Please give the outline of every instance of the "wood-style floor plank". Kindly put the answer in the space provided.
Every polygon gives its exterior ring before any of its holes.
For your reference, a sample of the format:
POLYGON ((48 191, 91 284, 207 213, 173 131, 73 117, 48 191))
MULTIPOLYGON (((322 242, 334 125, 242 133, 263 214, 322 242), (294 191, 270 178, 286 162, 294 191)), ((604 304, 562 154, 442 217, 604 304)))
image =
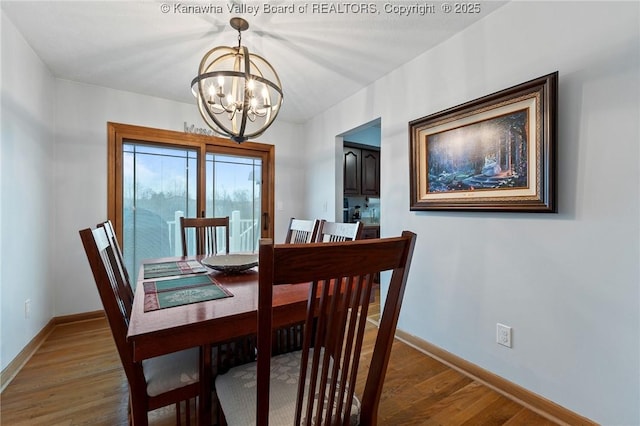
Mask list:
MULTIPOLYGON (((0 403, 2 424, 23 426, 76 425, 118 426, 128 424, 128 386, 106 319, 98 319, 57 326, 39 349, 2 393, 0 403)), ((498 425, 516 426, 533 425, 547 426, 553 423, 490 389, 399 341, 395 341, 380 403, 378 421, 380 425, 498 425)), ((174 425, 176 412, 172 406, 149 413, 150 424, 154 426, 174 425)), ((368 367, 377 327, 370 325, 365 339, 361 368, 368 367)))

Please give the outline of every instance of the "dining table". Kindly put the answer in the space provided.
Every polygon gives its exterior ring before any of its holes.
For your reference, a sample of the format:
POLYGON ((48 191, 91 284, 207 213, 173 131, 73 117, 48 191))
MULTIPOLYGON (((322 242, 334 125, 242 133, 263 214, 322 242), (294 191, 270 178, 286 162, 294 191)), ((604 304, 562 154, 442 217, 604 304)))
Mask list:
MULTIPOLYGON (((199 371, 200 393, 198 408, 198 424, 211 426, 212 345, 255 334, 257 329, 258 287, 258 265, 242 271, 226 272, 207 268, 198 273, 190 274, 188 270, 172 275, 145 279, 145 265, 155 265, 176 262, 202 262, 203 256, 171 257, 145 260, 140 268, 135 290, 133 305, 127 337, 132 346, 134 362, 141 362, 146 359, 190 348, 196 347, 200 348, 200 360, 199 371), (151 310, 145 311, 145 286, 152 282, 161 286, 162 281, 174 279, 178 276, 183 277, 195 276, 200 274, 207 275, 215 285, 220 286, 228 292, 228 297, 151 310)), ((275 286, 273 292, 273 328, 275 329, 304 321, 306 315, 309 284, 275 286)))

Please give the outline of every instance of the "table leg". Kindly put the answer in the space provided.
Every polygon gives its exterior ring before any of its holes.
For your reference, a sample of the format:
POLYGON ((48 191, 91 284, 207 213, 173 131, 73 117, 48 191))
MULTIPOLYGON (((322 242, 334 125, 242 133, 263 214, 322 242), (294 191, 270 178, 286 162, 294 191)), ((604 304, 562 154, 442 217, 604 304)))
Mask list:
POLYGON ((211 379, 212 371, 211 350, 211 346, 206 344, 200 347, 200 384, 201 388, 200 390, 199 413, 199 425, 204 426, 211 426, 212 423, 211 418, 211 379))

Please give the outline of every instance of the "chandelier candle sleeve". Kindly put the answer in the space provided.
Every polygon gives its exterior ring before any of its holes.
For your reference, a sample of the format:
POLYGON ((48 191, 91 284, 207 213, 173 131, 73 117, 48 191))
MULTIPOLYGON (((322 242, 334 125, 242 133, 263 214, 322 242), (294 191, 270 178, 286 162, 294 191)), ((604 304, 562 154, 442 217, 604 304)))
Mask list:
POLYGON ((200 113, 205 121, 216 133, 229 136, 233 140, 240 143, 260 135, 273 123, 279 111, 283 98, 282 86, 279 77, 268 61, 258 55, 249 53, 247 47, 241 45, 241 32, 248 29, 249 25, 243 18, 231 18, 230 25, 238 31, 238 47, 215 47, 205 54, 200 64, 198 75, 192 82, 192 93, 196 98, 200 113))

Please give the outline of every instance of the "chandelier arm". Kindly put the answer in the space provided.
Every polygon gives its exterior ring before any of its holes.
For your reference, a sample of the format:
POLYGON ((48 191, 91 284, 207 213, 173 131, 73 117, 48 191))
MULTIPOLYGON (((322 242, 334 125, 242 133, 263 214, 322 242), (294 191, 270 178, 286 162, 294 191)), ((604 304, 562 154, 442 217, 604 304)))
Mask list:
MULTIPOLYGON (((225 135, 233 138, 234 134, 233 129, 228 129, 223 123, 219 121, 211 110, 206 103, 206 98, 207 97, 203 96, 202 89, 200 84, 198 84, 199 91, 200 97, 197 101, 198 109, 201 116, 207 124, 217 133, 221 135, 225 135)), ((235 115, 235 108, 232 113, 235 115)), ((194 81, 198 79, 196 78, 194 81)))
MULTIPOLYGON (((231 71, 225 70, 223 71, 212 71, 200 74, 192 80, 191 85, 192 87, 197 84, 198 86, 198 91, 201 99, 207 99, 203 91, 203 82, 210 78, 221 77, 238 77, 245 78, 245 73, 238 71, 231 71)), ((229 105, 225 106, 223 102, 223 98, 216 94, 220 100, 219 104, 223 111, 218 112, 208 109, 210 111, 214 114, 220 114, 225 112, 230 114, 231 119, 235 114, 235 105, 229 105)))
POLYGON ((204 107, 200 101, 197 102, 199 112, 201 116, 207 125, 215 132, 220 135, 228 135, 228 133, 224 131, 224 129, 218 125, 217 121, 212 119, 203 109, 208 110, 208 108, 204 107))
MULTIPOLYGON (((206 102, 206 97, 203 92, 203 84, 201 84, 202 79, 198 75, 192 82, 192 87, 197 81, 198 93, 198 106, 200 113, 208 124, 208 120, 204 116, 202 109, 206 111, 208 116, 218 125, 217 121, 211 115, 211 109, 207 107, 206 102)), ((222 127, 219 124, 218 127, 222 127)))

